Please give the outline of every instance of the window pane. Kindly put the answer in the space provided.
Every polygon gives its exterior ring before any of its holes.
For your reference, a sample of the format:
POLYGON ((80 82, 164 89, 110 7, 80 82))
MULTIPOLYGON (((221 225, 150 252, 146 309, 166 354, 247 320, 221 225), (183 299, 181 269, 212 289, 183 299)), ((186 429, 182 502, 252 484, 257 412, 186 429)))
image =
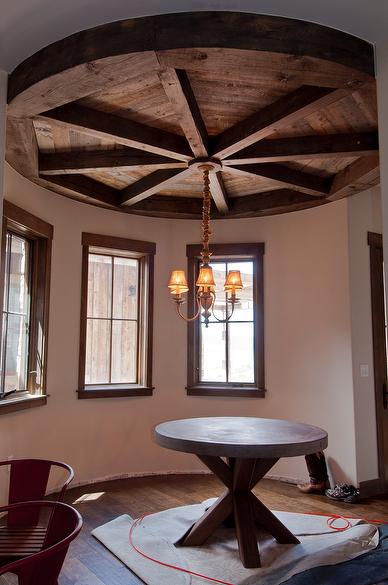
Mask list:
POLYGON ((3 319, 6 324, 6 330, 2 332, 4 337, 6 335, 5 354, 4 385, 3 391, 6 392, 13 390, 27 390, 28 330, 28 322, 24 316, 9 314, 3 319))
POLYGON ((137 323, 133 321, 113 321, 112 336, 112 383, 137 383, 137 323))
POLYGON ((138 277, 139 261, 135 259, 116 257, 114 259, 113 311, 113 317, 123 319, 137 319, 138 305, 138 277))
POLYGON ((88 266, 88 304, 87 317, 110 318, 111 316, 112 273, 112 258, 109 256, 90 254, 88 266))
POLYGON ((243 285, 243 289, 237 292, 237 296, 240 300, 240 302, 236 304, 233 315, 231 319, 233 321, 253 321, 253 261, 246 261, 244 262, 228 262, 228 271, 238 270, 240 271, 243 285))
POLYGON ((229 382, 234 383, 254 383, 254 354, 253 331, 253 323, 228 323, 229 352, 229 382))
POLYGON ((5 267, 4 291, 3 300, 3 310, 7 312, 8 304, 8 294, 9 278, 9 274, 8 272, 10 255, 12 235, 7 232, 6 237, 6 244, 5 267))
POLYGON ((207 329, 202 323, 200 332, 201 342, 201 358, 200 362, 201 366, 200 377, 200 381, 215 382, 226 382, 226 341, 225 324, 217 323, 210 323, 207 329))
POLYGON ((27 316, 29 309, 29 242, 25 239, 12 233, 11 238, 10 251, 11 255, 10 260, 9 290, 8 311, 21 314, 27 316))
MULTIPOLYGON (((213 273, 216 286, 216 299, 214 307, 214 313, 218 319, 225 319, 226 301, 226 297, 223 288, 225 280, 226 274, 226 263, 222 262, 216 262, 210 264, 213 269, 213 273)), ((215 322, 214 316, 209 320, 215 322)))
POLYGON ((97 319, 87 319, 87 326, 86 347, 85 384, 96 384, 109 383, 110 357, 110 329, 111 323, 109 320, 97 319))

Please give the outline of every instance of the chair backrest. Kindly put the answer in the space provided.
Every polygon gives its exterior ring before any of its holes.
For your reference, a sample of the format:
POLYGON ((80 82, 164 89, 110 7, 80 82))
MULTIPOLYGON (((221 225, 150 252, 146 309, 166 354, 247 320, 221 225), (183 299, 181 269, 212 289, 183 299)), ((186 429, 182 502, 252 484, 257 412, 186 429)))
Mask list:
MULTIPOLYGON (((9 466, 10 470, 8 500, 8 504, 12 504, 20 502, 36 501, 41 500, 45 497, 50 474, 51 470, 56 467, 64 469, 67 473, 56 499, 58 501, 62 501, 67 487, 74 477, 73 469, 66 463, 55 461, 39 459, 23 459, 1 461, 0 466, 9 466)), ((19 522, 18 517, 19 513, 16 509, 14 513, 10 512, 8 516, 8 522, 15 524, 19 522)), ((34 524, 32 516, 29 524, 34 524)), ((35 511, 31 510, 31 514, 35 511)))
MULTIPOLYGON (((29 517, 34 516, 42 517, 44 513, 46 517, 45 534, 40 551, 29 554, 20 559, 0 567, 0 575, 9 572, 14 573, 19 576, 19 582, 31 585, 52 585, 56 583, 64 561, 70 542, 75 539, 82 527, 82 518, 78 511, 66 504, 60 502, 39 501, 35 502, 25 502, 10 505, 0 508, 0 515, 17 512, 19 518, 24 518, 23 526, 28 528, 29 517)), ((14 541, 10 532, 11 547, 14 541)))

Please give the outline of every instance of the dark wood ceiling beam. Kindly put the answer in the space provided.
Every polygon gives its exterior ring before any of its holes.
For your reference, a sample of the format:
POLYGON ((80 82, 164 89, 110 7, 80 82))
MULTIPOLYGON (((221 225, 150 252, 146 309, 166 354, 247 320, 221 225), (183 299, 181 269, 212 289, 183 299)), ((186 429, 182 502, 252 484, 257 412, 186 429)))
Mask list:
POLYGON ((282 186, 301 189, 308 194, 315 196, 329 195, 332 182, 331 178, 326 178, 310 174, 297 170, 288 168, 286 166, 274 163, 261 163, 259 164, 245 165, 238 167, 227 167, 230 172, 247 175, 254 175, 272 180, 282 186))
POLYGON ((378 153, 378 135, 377 131, 362 133, 302 136, 279 139, 264 139, 232 156, 228 159, 223 159, 223 165, 243 165, 256 163, 289 161, 302 159, 348 158, 354 156, 371 156, 378 153))
POLYGON ((52 184, 78 195, 80 194, 93 200, 115 208, 119 208, 119 191, 101 182, 85 176, 81 174, 75 175, 51 176, 49 181, 46 176, 42 176, 48 185, 52 184))
POLYGON ((38 177, 38 148, 34 126, 31 119, 23 119, 8 117, 7 122, 6 157, 8 163, 24 176, 31 179, 38 177))
POLYGON ((209 174, 210 184, 210 189, 212 197, 219 213, 226 215, 229 212, 228 197, 222 176, 222 172, 218 171, 216 172, 212 172, 209 174))
POLYGON ((179 123, 193 152, 195 157, 203 157, 208 155, 208 138, 207 131, 191 86, 187 75, 185 71, 171 68, 160 70, 159 76, 165 92, 170 103, 177 117, 179 123))
POLYGON ((378 184, 380 178, 379 161, 379 156, 372 157, 362 157, 357 160, 341 171, 334 178, 328 199, 335 200, 352 195, 361 191, 372 187, 378 184))
POLYGON ((273 213, 282 213, 299 210, 324 204, 328 199, 322 198, 312 197, 306 194, 288 189, 281 189, 251 195, 244 197, 234 198, 231 202, 229 217, 234 218, 252 217, 256 216, 269 215, 273 213))
MULTIPOLYGON (((177 219, 201 219, 202 215, 202 198, 156 195, 142 201, 139 203, 126 209, 131 213, 156 217, 161 217, 177 219)), ((212 210, 212 217, 217 214, 217 211, 212 210)))
POLYGON ((69 104, 46 112, 39 116, 39 118, 66 125, 79 132, 126 146, 154 153, 183 161, 189 161, 193 156, 187 140, 183 137, 111 114, 102 112, 75 104, 69 104))
POLYGON ((194 171, 191 167, 183 170, 166 169, 153 172, 142 178, 131 185, 125 188, 120 191, 120 204, 128 206, 132 206, 149 197, 169 187, 175 183, 181 181, 194 171))
POLYGON ((318 87, 306 85, 282 97, 276 101, 216 136, 211 145, 211 155, 223 159, 267 137, 275 131, 300 119, 348 95, 349 90, 318 87))
POLYGON ((121 171, 130 170, 134 168, 139 169, 155 166, 159 168, 186 168, 187 163, 135 149, 126 148, 124 149, 88 151, 75 151, 59 153, 40 153, 39 158, 39 168, 40 174, 49 175, 76 174, 97 171, 109 171, 113 169, 120 169, 121 171))

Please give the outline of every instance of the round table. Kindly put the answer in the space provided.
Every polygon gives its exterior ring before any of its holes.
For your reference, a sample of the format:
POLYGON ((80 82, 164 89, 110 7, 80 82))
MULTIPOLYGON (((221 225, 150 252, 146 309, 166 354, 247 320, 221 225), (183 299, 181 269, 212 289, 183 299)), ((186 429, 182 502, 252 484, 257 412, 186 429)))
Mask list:
POLYGON ((241 560, 245 567, 250 568, 261 566, 255 528, 256 524, 271 534, 279 543, 298 544, 298 540, 252 492, 254 487, 281 457, 292 457, 310 454, 326 449, 328 442, 327 433, 318 427, 286 420, 245 417, 205 417, 168 421, 155 426, 154 435, 157 444, 170 449, 194 454, 223 482, 227 489, 183 537, 180 544, 190 546, 201 545, 222 522, 235 527, 241 560))

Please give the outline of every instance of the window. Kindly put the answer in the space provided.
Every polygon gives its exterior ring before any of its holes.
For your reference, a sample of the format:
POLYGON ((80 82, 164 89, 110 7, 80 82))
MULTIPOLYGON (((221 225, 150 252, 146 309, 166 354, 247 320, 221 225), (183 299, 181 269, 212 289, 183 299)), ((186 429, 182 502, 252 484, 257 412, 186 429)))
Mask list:
POLYGON ((2 248, 2 293, 3 305, 1 328, 1 352, 0 413, 27 408, 46 403, 46 375, 48 316, 51 251, 53 229, 51 225, 4 200, 3 215, 2 248))
POLYGON ((114 397, 152 394, 151 368, 152 364, 152 318, 153 296, 153 263, 155 251, 154 243, 83 233, 82 237, 83 251, 81 325, 79 383, 78 398, 114 397))
MULTIPOLYGON (((263 318, 263 264, 264 244, 215 244, 211 245, 212 257, 212 266, 216 284, 216 300, 213 315, 207 328, 200 318, 188 324, 188 381, 187 390, 189 395, 248 396, 264 396, 264 341, 263 318), (239 296, 240 300, 230 320, 222 324, 217 319, 223 320, 230 311, 223 288, 226 274, 231 270, 240 270, 244 287, 239 296)), ((190 290, 188 299, 189 315, 195 312, 195 282, 199 271, 201 246, 190 244, 187 248, 189 283, 190 290)))

